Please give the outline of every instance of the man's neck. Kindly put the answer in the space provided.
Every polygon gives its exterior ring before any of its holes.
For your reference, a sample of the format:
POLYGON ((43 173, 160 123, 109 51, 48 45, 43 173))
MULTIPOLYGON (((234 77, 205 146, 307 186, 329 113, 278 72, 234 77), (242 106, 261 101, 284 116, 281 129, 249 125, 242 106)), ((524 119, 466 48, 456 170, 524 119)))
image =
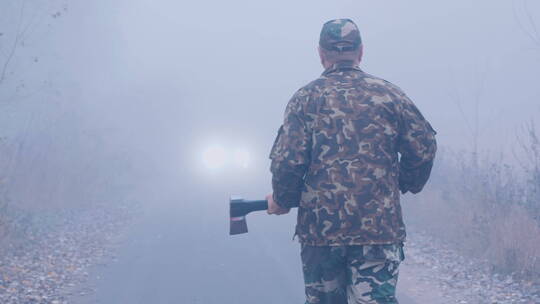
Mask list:
POLYGON ((359 69, 359 64, 360 62, 356 60, 341 60, 343 61, 339 61, 331 63, 327 63, 324 65, 325 69, 324 73, 327 73, 335 70, 346 69, 359 69))

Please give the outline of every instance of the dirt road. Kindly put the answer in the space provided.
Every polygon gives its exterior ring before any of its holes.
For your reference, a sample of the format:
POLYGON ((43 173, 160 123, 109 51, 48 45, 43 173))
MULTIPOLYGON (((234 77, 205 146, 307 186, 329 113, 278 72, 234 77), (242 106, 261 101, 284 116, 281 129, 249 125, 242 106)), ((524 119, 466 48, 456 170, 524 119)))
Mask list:
MULTIPOLYGON (((227 204, 215 205, 184 203, 171 199, 165 203, 147 204, 141 212, 141 218, 133 224, 119 248, 116 260, 94 268, 90 271, 88 284, 74 291, 73 304, 120 304, 199 303, 203 304, 226 303, 236 304, 253 303, 269 304, 304 303, 303 287, 298 243, 290 239, 295 216, 271 217, 264 214, 253 215, 249 217, 250 234, 232 237, 228 236, 227 204)), ((419 304, 411 299, 406 290, 400 289, 399 296, 401 304, 419 304)))

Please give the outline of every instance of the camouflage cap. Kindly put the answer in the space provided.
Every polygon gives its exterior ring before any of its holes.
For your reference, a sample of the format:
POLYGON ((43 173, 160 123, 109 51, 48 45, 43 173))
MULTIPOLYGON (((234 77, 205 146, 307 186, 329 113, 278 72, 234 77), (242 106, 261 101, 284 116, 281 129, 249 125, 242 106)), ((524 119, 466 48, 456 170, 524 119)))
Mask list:
POLYGON ((336 51, 340 52, 357 50, 362 43, 359 30, 356 24, 350 19, 334 19, 336 20, 331 20, 325 23, 321 31, 319 45, 326 50, 336 51))

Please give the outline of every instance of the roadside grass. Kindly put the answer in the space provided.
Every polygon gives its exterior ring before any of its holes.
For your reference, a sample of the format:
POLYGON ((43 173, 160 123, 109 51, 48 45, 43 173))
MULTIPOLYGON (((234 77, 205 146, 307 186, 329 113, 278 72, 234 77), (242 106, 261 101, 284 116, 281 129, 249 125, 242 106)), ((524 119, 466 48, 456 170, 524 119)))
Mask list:
POLYGON ((430 233, 434 236, 452 244, 466 256, 483 259, 490 263, 494 272, 510 275, 520 279, 540 281, 540 144, 533 128, 528 134, 529 138, 527 144, 522 145, 523 152, 514 165, 508 165, 501 156, 494 160, 485 159, 481 161, 474 155, 441 149, 432 175, 432 179, 424 192, 416 196, 404 196, 403 205, 407 224, 430 233))

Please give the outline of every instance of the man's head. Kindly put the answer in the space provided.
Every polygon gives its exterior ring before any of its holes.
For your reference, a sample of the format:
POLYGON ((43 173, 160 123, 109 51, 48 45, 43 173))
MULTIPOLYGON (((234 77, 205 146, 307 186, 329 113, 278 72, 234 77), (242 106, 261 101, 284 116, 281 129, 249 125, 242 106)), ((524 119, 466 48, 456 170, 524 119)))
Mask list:
POLYGON ((334 64, 341 61, 352 61, 357 65, 361 60, 363 52, 363 45, 357 25, 351 19, 335 19, 325 23, 321 31, 319 43, 319 53, 322 65, 326 68, 330 67, 334 64))

